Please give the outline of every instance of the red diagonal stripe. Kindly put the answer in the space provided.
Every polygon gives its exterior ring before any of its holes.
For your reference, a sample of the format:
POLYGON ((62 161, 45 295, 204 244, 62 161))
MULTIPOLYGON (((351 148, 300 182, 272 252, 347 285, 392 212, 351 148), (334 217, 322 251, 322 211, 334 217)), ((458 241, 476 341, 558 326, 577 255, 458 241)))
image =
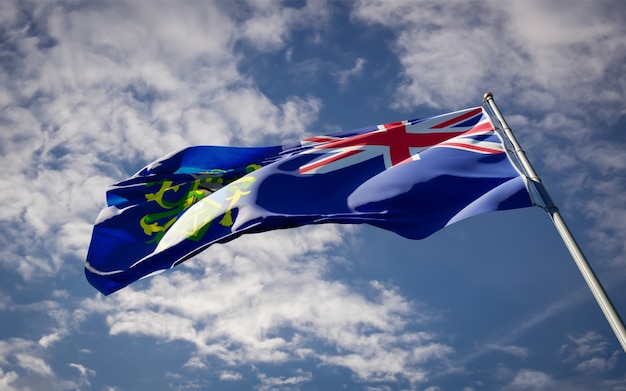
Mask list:
POLYGON ((471 111, 459 116, 446 121, 437 125, 431 127, 431 129, 437 129, 444 128, 472 117, 476 115, 477 114, 482 112, 482 108, 479 107, 471 111))
POLYGON ((498 153, 504 153, 504 151, 499 150, 495 149, 478 146, 476 145, 460 143, 451 142, 447 142, 440 145, 447 147, 459 147, 457 148, 472 150, 486 152, 494 154, 498 153))
POLYGON ((462 134, 467 135, 469 135, 477 133, 482 133, 488 131, 493 131, 494 129, 491 123, 489 122, 485 122, 477 125, 473 128, 462 134))
POLYGON ((356 154, 363 152, 363 150, 350 150, 336 155, 328 158, 322 159, 316 162, 300 167, 300 173, 305 173, 313 170, 341 159, 343 159, 356 154))

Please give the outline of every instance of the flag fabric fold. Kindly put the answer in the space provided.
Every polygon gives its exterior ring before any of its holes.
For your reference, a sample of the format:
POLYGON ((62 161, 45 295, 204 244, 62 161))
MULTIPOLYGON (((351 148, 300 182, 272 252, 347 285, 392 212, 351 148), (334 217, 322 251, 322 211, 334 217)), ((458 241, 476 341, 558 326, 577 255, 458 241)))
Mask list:
POLYGON ((484 109, 478 107, 429 118, 397 122, 306 139, 291 145, 252 148, 205 146, 191 147, 150 164, 129 179, 116 184, 107 191, 107 208, 101 212, 95 224, 85 266, 87 280, 102 293, 110 294, 141 278, 169 269, 214 244, 227 242, 243 234, 322 223, 370 224, 412 239, 424 238, 452 223, 485 212, 532 206, 525 178, 509 160, 502 140, 484 109))

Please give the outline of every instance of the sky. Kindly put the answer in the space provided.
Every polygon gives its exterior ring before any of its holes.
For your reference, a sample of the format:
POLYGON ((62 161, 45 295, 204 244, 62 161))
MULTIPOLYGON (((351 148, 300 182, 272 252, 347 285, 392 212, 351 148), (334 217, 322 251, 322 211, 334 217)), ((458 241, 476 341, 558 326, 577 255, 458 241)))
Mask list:
POLYGON ((535 169, 539 173, 619 313, 626 314, 626 1, 597 1, 287 1, 0 1, 0 163, 4 170, 0 186, 0 390, 431 390, 626 390, 626 357, 545 211, 539 208, 488 213, 455 224, 416 242, 370 226, 321 225, 249 235, 210 249, 168 272, 140 281, 105 298, 86 282, 83 270, 93 224, 105 203, 105 189, 166 154, 191 145, 273 146, 335 131, 438 114, 481 105, 484 92, 491 91, 535 169))

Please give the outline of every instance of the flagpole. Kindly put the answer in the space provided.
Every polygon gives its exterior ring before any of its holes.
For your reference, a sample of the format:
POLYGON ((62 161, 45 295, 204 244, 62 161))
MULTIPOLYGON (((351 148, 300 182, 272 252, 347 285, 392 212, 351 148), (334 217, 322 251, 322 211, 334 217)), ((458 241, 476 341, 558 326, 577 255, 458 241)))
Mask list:
POLYGON ((532 181, 540 196, 544 205, 544 209, 548 212, 556 228, 602 311, 625 352, 626 352, 626 330, 621 319, 596 276, 566 224, 563 219, 558 209, 551 198, 541 180, 537 175, 522 149, 516 139, 506 121, 496 105, 491 92, 487 92, 484 96, 484 102, 488 104, 502 125, 505 135, 509 140, 513 146, 514 152, 522 165, 528 178, 532 181))

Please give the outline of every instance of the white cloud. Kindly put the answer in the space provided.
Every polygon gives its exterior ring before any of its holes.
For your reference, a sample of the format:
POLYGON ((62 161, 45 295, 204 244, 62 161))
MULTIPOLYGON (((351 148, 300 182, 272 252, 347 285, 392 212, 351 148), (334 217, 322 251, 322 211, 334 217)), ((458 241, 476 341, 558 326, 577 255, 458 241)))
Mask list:
POLYGON ((52 291, 52 296, 59 299, 67 299, 69 296, 70 295, 68 291, 64 289, 56 289, 52 291))
POLYGON ((12 371, 6 372, 1 368, 0 369, 0 388, 3 390, 9 391, 18 390, 18 388, 14 386, 15 381, 19 378, 17 373, 12 371))
POLYGON ((260 390, 274 390, 278 387, 284 390, 284 386, 289 386, 287 387, 296 386, 302 383, 312 381, 312 373, 304 373, 298 376, 288 377, 269 377, 264 374, 259 374, 258 377, 261 382, 260 390))
POLYGON ((10 357, 17 351, 25 351, 33 346, 32 342, 19 338, 15 338, 10 340, 0 340, 0 364, 7 364, 10 357))
POLYGON ((206 364, 204 363, 200 357, 192 357, 182 366, 185 367, 196 369, 200 369, 200 370, 208 368, 206 364))
POLYGON ((70 363, 67 365, 79 371, 79 373, 83 376, 87 376, 87 375, 91 376, 95 375, 95 371, 84 366, 80 364, 74 363, 70 363))
POLYGON ((561 297, 554 302, 541 307, 537 307, 532 313, 525 315, 523 321, 513 328, 507 328, 506 333, 506 337, 499 341, 496 346, 505 345, 517 339, 522 335, 535 328, 547 321, 570 309, 575 306, 579 305, 582 301, 590 299, 587 286, 580 286, 579 288, 561 297))
MULTIPOLYGON (((558 2, 532 1, 526 2, 514 2, 507 6, 507 15, 510 22, 507 26, 518 38, 518 42, 522 44, 524 52, 529 56, 529 64, 536 83, 551 91, 568 91, 583 95, 590 93, 587 89, 598 81, 603 75, 615 50, 624 44, 616 33, 624 28, 613 23, 602 4, 595 4, 577 0, 574 6, 563 9, 558 2)), ((578 100, 583 96, 573 96, 569 99, 573 98, 578 100)))
POLYGON ((220 381, 238 381, 242 379, 242 375, 238 373, 230 371, 222 371, 219 377, 220 381))
POLYGON ((608 352, 606 347, 610 346, 604 337, 594 332, 590 331, 581 336, 575 337, 569 336, 570 343, 564 344, 561 349, 561 352, 564 356, 564 362, 573 364, 576 370, 585 373, 593 373, 604 372, 613 369, 617 363, 620 352, 618 351, 608 352))
MULTIPOLYGON (((144 7, 134 3, 87 4, 72 8, 68 3, 23 3, 18 14, 16 3, 4 3, 6 25, 13 28, 7 36, 8 49, 2 54, 10 68, 0 67, 0 80, 4 80, 1 100, 7 104, 0 107, 0 165, 13 168, 0 181, 0 201, 13 206, 0 211, 0 264, 15 271, 26 279, 72 269, 66 263, 83 261, 89 240, 92 223, 103 204, 103 193, 107 186, 126 177, 145 164, 172 151, 193 144, 259 144, 297 140, 317 117, 321 104, 318 98, 293 96, 279 104, 273 103, 236 69, 240 57, 235 52, 235 42, 245 38, 239 24, 253 21, 245 18, 237 21, 230 17, 233 11, 221 3, 166 3, 159 7, 144 7), (36 21, 37 33, 33 35, 27 27, 36 21)), ((304 19, 325 12, 321 4, 312 4, 301 9, 285 9, 304 19)), ((272 26, 288 33, 293 20, 282 17, 272 26)), ((281 8, 268 5, 267 14, 283 12, 281 8)))
POLYGON ((522 347, 513 345, 505 345, 491 344, 487 344, 485 347, 489 350, 497 351, 509 354, 519 358, 524 358, 528 357, 529 353, 527 348, 522 347))
POLYGON ((5 294, 3 293, 5 292, 0 292, 0 310, 2 310, 2 311, 8 308, 11 303, 11 297, 5 294))
POLYGON ((91 386, 90 380, 89 382, 89 377, 92 377, 96 375, 96 371, 92 369, 88 368, 81 364, 75 363, 69 363, 68 366, 75 369, 79 372, 79 376, 78 385, 80 388, 87 387, 91 386))
POLYGON ((72 332, 78 330, 81 322, 85 320, 86 312, 81 309, 76 309, 72 310, 71 306, 65 307, 59 302, 47 300, 27 304, 13 305, 9 308, 16 312, 33 312, 37 313, 42 317, 48 318, 53 321, 54 325, 50 325, 51 331, 40 338, 37 343, 43 348, 48 348, 57 342, 68 336, 72 332))
MULTIPOLYGON (((392 4, 378 0, 363 0, 355 7, 354 16, 358 19, 391 27, 402 25, 396 43, 396 51, 403 66, 406 82, 399 88, 402 98, 395 105, 407 108, 425 104, 435 107, 458 107, 476 102, 487 89, 494 88, 497 97, 502 93, 506 99, 525 102, 532 107, 537 100, 554 104, 543 108, 549 110, 563 105, 564 100, 581 106, 588 104, 590 91, 595 92, 605 73, 621 53, 617 48, 624 47, 622 39, 624 28, 619 21, 619 9, 613 16, 604 4, 577 1, 575 6, 564 8, 558 2, 535 1, 491 2, 487 4, 468 3, 459 1, 442 4, 432 1, 397 1, 392 4), (540 95, 553 96, 548 100, 540 95), (527 93, 534 98, 528 100, 527 93)), ((618 85, 607 85, 612 92, 596 97, 615 105, 619 101, 623 102, 624 96, 618 85)))
POLYGON ((367 61, 362 58, 358 58, 355 60, 355 64, 353 68, 346 70, 337 72, 337 78, 340 86, 345 87, 348 83, 351 78, 355 77, 360 76, 367 61))
POLYGON ((53 332, 53 333, 43 336, 39 339, 38 344, 45 348, 47 348, 53 344, 53 343, 57 342, 62 339, 62 336, 57 332, 53 332))
POLYGON ((354 16, 367 22, 381 24, 390 27, 399 25, 403 27, 397 37, 395 48, 402 67, 405 80, 398 88, 394 106, 405 109, 421 105, 428 105, 433 107, 452 106, 459 108, 479 99, 488 85, 487 80, 494 77, 501 65, 506 61, 507 67, 516 69, 520 61, 519 56, 513 51, 500 52, 498 46, 484 27, 489 25, 494 16, 490 8, 478 3, 448 2, 444 5, 429 1, 415 2, 403 1, 391 3, 373 0, 360 1, 354 11, 354 16), (464 17, 471 14, 473 18, 464 17))
POLYGON ((574 337, 570 336, 569 339, 573 344, 567 344, 562 347, 562 351, 569 351, 567 360, 573 360, 580 358, 588 357, 592 355, 604 353, 608 344, 604 337, 594 332, 591 331, 579 337, 574 337))
POLYGON ((1 390, 23 390, 38 389, 61 390, 76 389, 76 384, 70 381, 59 379, 52 369, 50 365, 45 359, 45 355, 38 344, 32 341, 21 338, 13 338, 6 340, 0 340, 0 384, 1 390))
POLYGON ((242 38, 249 42, 257 49, 265 51, 278 49, 283 47, 294 29, 301 29, 307 27, 318 26, 322 26, 326 24, 329 18, 328 10, 324 1, 307 1, 302 8, 294 8, 272 1, 248 1, 250 15, 240 26, 242 33, 242 38))
POLYGON ((594 357, 590 359, 581 362, 577 364, 575 368, 577 371, 589 373, 596 372, 605 372, 614 368, 617 362, 619 353, 615 352, 609 359, 598 357, 594 357))
POLYGON ((137 290, 129 287, 103 300, 99 298, 85 301, 83 308, 90 312, 96 311, 106 314, 111 334, 145 335, 167 340, 185 340, 196 346, 196 355, 218 358, 229 365, 240 365, 251 362, 280 363, 290 360, 316 359, 327 365, 347 367, 364 380, 378 379, 420 381, 426 379, 426 372, 421 368, 426 361, 444 358, 452 352, 449 346, 436 342, 436 335, 408 331, 416 325, 416 320, 427 321, 428 315, 416 313, 414 307, 392 287, 373 281, 365 293, 357 294, 344 282, 327 280, 327 269, 338 266, 332 260, 323 258, 322 254, 351 231, 333 225, 309 227, 244 236, 231 245, 215 246, 189 262, 191 270, 182 265, 165 278, 157 276, 150 280, 150 285, 137 290))
POLYGON ((262 143, 270 138, 275 143, 297 140, 303 135, 307 127, 316 117, 321 107, 321 101, 315 98, 303 98, 295 97, 290 99, 279 107, 275 105, 259 91, 254 88, 248 87, 224 91, 212 101, 218 109, 225 114, 232 137, 245 145, 252 145, 262 143))
POLYGON ((541 371, 527 370, 520 370, 515 376, 511 383, 502 389, 508 391, 537 390, 549 390, 554 388, 554 381, 551 376, 541 371))

